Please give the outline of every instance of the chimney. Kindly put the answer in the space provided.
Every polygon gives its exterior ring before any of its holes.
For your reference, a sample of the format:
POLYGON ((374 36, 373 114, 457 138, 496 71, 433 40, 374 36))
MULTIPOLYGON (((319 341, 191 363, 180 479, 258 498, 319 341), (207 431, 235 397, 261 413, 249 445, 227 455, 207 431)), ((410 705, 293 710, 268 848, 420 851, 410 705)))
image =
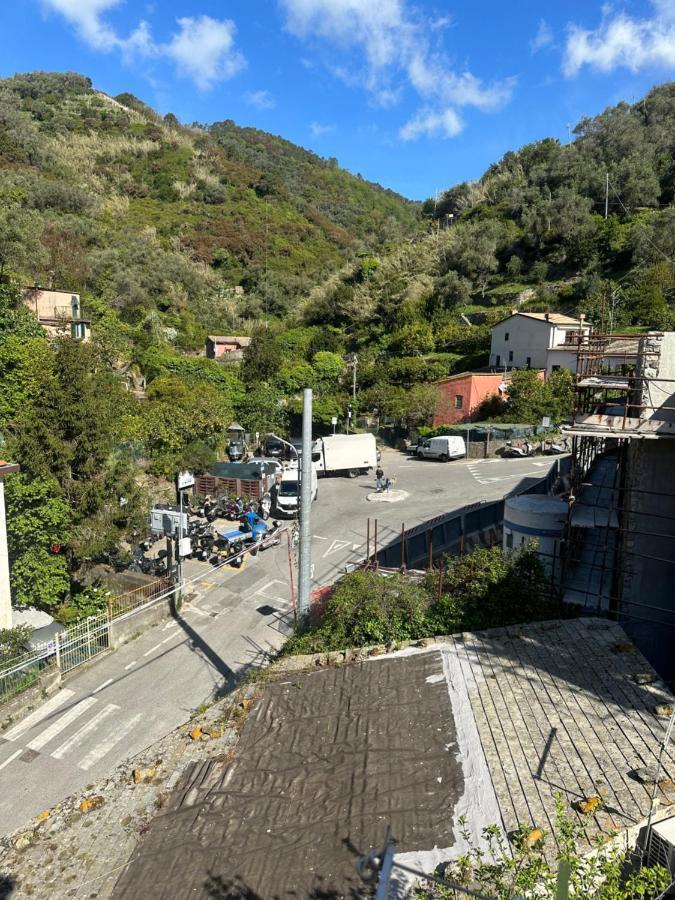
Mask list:
POLYGON ((545 320, 548 321, 549 321, 550 317, 550 313, 548 312, 546 312, 545 315, 545 320))

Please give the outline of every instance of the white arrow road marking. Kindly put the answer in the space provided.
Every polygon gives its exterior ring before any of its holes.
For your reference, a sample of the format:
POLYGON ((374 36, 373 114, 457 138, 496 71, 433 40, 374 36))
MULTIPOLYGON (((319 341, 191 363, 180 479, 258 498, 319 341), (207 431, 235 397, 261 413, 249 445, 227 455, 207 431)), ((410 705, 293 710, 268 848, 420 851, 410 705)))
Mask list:
POLYGON ((4 768, 15 759, 25 750, 21 747, 13 753, 10 757, 0 764, 0 771, 4 768))
POLYGON ((58 759, 62 759, 70 749, 77 745, 91 732, 97 728, 100 723, 121 707, 114 704, 109 704, 98 712, 89 722, 84 725, 52 753, 50 754, 52 758, 58 759))
POLYGON ((36 737, 26 745, 31 749, 39 750, 73 722, 89 708, 97 702, 96 697, 87 697, 75 705, 36 737))
POLYGON ((13 741, 65 703, 75 692, 69 689, 62 689, 44 704, 3 735, 6 740, 13 741))
POLYGON ((138 714, 113 731, 102 741, 87 754, 78 764, 79 768, 86 771, 105 755, 135 727, 142 718, 142 714, 138 714))
POLYGON ((333 540, 330 546, 327 551, 323 554, 323 558, 340 551, 349 546, 350 541, 346 540, 338 540, 333 540))

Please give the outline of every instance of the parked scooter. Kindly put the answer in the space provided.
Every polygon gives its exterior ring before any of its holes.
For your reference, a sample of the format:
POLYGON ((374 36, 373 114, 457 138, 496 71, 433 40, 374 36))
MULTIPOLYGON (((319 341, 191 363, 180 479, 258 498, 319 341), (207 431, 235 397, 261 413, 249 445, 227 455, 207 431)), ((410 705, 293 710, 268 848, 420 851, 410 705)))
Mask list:
POLYGON ((557 455, 569 452, 569 439, 565 437, 560 441, 546 441, 546 448, 544 452, 548 455, 557 455))
POLYGON ((534 455, 534 447, 527 439, 523 445, 513 446, 511 442, 507 442, 502 451, 502 456, 505 458, 526 458, 534 455))
POLYGON ((258 512, 263 520, 267 520, 270 514, 272 506, 272 499, 269 491, 263 495, 260 501, 258 507, 258 512))

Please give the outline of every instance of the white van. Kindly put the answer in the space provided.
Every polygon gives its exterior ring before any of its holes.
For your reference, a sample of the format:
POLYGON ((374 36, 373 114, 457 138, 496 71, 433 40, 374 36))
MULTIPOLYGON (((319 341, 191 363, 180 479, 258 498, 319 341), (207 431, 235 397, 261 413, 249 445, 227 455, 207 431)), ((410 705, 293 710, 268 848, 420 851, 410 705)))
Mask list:
POLYGON ((466 447, 464 439, 458 436, 438 436, 426 440, 417 446, 416 454, 419 459, 437 459, 444 462, 453 459, 458 459, 466 456, 466 447))
MULTIPOLYGON (((275 486, 274 492, 275 500, 274 506, 277 514, 282 515, 294 516, 298 514, 299 494, 298 471, 297 465, 291 465, 283 470, 281 477, 275 486)), ((318 494, 318 485, 316 467, 312 464, 311 477, 311 495, 312 501, 316 501, 318 494)))

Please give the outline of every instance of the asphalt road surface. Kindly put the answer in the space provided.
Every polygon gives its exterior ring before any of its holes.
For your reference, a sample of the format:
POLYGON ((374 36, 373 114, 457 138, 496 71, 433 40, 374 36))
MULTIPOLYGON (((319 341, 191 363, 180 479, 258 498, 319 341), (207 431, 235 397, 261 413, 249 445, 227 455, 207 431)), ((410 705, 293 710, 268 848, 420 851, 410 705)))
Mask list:
MULTIPOLYGON (((194 597, 177 620, 158 625, 82 670, 75 670, 65 681, 63 688, 27 717, 5 731, 0 739, 0 822, 5 833, 13 830, 65 797, 102 778, 123 760, 136 754, 185 721, 200 704, 228 691, 238 675, 261 664, 281 646, 292 625, 288 552, 285 541, 249 559, 241 569, 213 569, 206 563, 188 562, 185 575, 194 597)), ((393 451, 384 450, 382 464, 386 475, 395 479, 395 487, 410 494, 401 503, 368 503, 367 496, 374 488, 372 477, 320 479, 318 499, 312 506, 312 575, 314 587, 330 584, 351 564, 365 556, 367 519, 377 517, 380 543, 427 519, 477 501, 497 499, 529 479, 544 478, 553 460, 548 459, 457 461, 448 464, 410 459, 393 451)))

